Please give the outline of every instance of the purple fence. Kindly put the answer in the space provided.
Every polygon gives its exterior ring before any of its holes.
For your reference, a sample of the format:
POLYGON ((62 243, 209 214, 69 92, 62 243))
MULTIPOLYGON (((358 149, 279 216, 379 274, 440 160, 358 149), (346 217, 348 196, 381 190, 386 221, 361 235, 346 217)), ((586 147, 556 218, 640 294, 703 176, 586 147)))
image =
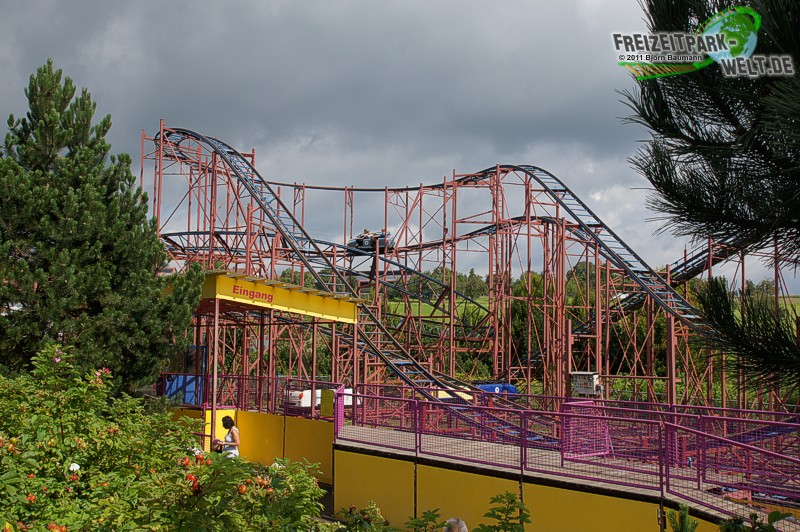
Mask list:
MULTIPOLYGON (((278 378, 276 385, 276 403, 275 412, 282 412, 286 415, 316 419, 325 418, 333 418, 333 406, 326 413, 324 407, 325 403, 323 390, 334 392, 340 389, 340 384, 327 381, 286 378, 278 378)), ((334 396, 331 392, 330 401, 334 401, 334 396)))
MULTIPOLYGON (((371 388, 377 392, 388 392, 392 396, 348 394, 344 414, 336 421, 335 440, 435 457, 486 465, 496 469, 542 474, 643 490, 692 502, 699 507, 729 515, 745 515, 779 509, 798 515, 800 504, 800 424, 774 419, 793 419, 797 416, 725 409, 701 409, 665 408, 647 403, 628 409, 618 403, 592 400, 549 402, 547 410, 509 409, 481 405, 486 402, 470 396, 448 402, 420 399, 403 387, 371 388), (560 412, 551 408, 559 403, 560 412)), ((779 530, 800 530, 797 520, 781 521, 779 530)))
MULTIPOLYGON (((797 504, 800 497, 800 458, 763 449, 764 445, 756 446, 701 431, 666 423, 667 435, 675 435, 666 439, 667 446, 681 438, 697 449, 696 458, 686 466, 668 463, 665 478, 665 489, 667 493, 678 495, 699 505, 728 514, 747 514, 751 507, 765 511, 779 509, 797 514, 797 504)), ((793 432, 796 441, 799 426, 795 424, 779 424, 770 428, 774 433, 758 443, 764 444, 766 440, 793 432)), ((781 522, 781 530, 798 530, 797 523, 781 522)))
POLYGON ((416 400, 399 397, 386 397, 338 392, 336 405, 344 410, 344 415, 337 415, 335 419, 334 432, 336 441, 371 445, 384 448, 410 452, 418 452, 419 423, 418 418, 419 404, 416 400))
MULTIPOLYGON (((322 417, 320 409, 322 390, 337 390, 342 385, 330 382, 281 377, 275 378, 234 375, 218 375, 215 403, 218 408, 233 408, 250 411, 277 413, 318 419, 322 417)), ((212 375, 169 373, 160 375, 156 383, 156 395, 168 397, 183 406, 209 408, 212 403, 212 375)))
MULTIPOLYGON (((516 472, 553 475, 562 478, 635 488, 689 501, 702 508, 730 515, 747 515, 753 511, 766 513, 777 508, 800 516, 800 417, 795 413, 596 400, 570 400, 565 398, 518 395, 497 395, 484 391, 443 389, 415 389, 400 385, 377 384, 357 386, 355 392, 336 383, 297 379, 219 375, 217 383, 216 406, 333 420, 335 441, 395 450, 400 452, 468 462, 516 472)), ((189 406, 207 407, 212 403, 210 375, 164 374, 157 381, 156 392, 189 406)), ((800 530, 797 520, 781 521, 779 530, 800 530)))

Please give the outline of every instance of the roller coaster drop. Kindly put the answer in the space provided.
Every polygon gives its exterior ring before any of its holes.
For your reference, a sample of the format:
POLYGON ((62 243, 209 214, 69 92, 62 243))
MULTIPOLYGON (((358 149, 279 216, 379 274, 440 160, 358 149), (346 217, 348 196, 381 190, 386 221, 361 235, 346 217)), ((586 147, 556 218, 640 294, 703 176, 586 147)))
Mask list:
MULTIPOLYGON (((780 408, 785 400, 780 389, 766 390, 755 399, 744 393, 746 382, 723 371, 724 355, 709 359, 688 348, 692 337, 709 333, 706 323, 687 300, 687 282, 724 261, 737 260, 737 277, 745 281, 745 258, 737 241, 709 242, 659 271, 653 270, 558 178, 535 166, 498 165, 473 174, 453 175, 436 184, 394 188, 323 187, 267 181, 256 170, 255 152, 241 153, 222 141, 184 129, 168 128, 163 123, 153 139, 142 134, 142 176, 152 163, 154 211, 160 234, 174 265, 181 268, 192 262, 258 279, 283 279, 359 301, 359 319, 354 326, 284 312, 205 302, 196 312, 194 344, 210 346, 227 374, 264 377, 284 375, 313 380, 319 378, 323 359, 330 355, 330 379, 350 386, 397 381, 421 390, 465 385, 453 377, 471 374, 476 360, 486 363, 496 379, 519 382, 548 396, 571 396, 569 373, 592 370, 602 375, 604 397, 687 404, 780 408), (464 262, 488 272, 488 301, 472 299, 455 289, 457 268, 464 262), (387 227, 394 233, 394 246, 373 250, 345 246, 362 225, 387 227), (375 205, 378 197, 384 208, 380 221, 357 216, 357 205, 375 205), (316 225, 326 224, 325 239, 306 231, 307 213, 320 204, 325 206, 313 218, 316 225), (340 201, 341 232, 331 231, 331 216, 340 201), (578 281, 567 294, 570 275, 578 281)), ((776 302, 783 284, 776 268, 776 302)), ((197 362, 196 370, 211 366, 197 362)))

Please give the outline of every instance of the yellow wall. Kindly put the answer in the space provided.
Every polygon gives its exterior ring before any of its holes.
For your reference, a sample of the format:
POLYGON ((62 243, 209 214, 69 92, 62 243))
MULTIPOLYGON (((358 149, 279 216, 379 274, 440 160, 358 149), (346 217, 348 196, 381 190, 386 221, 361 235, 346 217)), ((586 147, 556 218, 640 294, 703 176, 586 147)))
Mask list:
POLYGON ((198 409, 186 408, 173 408, 172 411, 172 417, 175 421, 184 416, 194 419, 202 419, 202 410, 198 409))
POLYGON ((215 415, 215 431, 213 432, 211 430, 212 410, 208 409, 205 414, 205 434, 210 438, 206 438, 206 443, 204 447, 204 451, 210 451, 210 443, 214 439, 210 437, 213 433, 215 439, 223 440, 228 431, 222 426, 222 418, 227 415, 233 418, 235 424, 238 424, 236 409, 217 409, 215 415))
POLYGON ((275 458, 283 457, 284 420, 283 416, 262 413, 241 411, 237 415, 237 426, 240 431, 241 448, 240 452, 241 456, 256 462, 267 465, 272 464, 275 458))
MULTIPOLYGON (((341 450, 335 450, 334 506, 336 510, 353 505, 363 508, 373 499, 393 526, 400 527, 413 515, 415 495, 418 515, 427 510, 439 508, 442 519, 457 517, 464 520, 471 530, 481 524, 497 524, 483 515, 490 509, 490 498, 505 491, 520 494, 520 482, 477 473, 471 473, 418 464, 416 470, 416 492, 414 484, 414 462, 341 450)), ((524 502, 532 515, 532 522, 525 530, 555 531, 575 531, 590 530, 600 532, 626 530, 641 532, 659 532, 658 504, 527 483, 522 483, 524 502)), ((698 532, 713 532, 719 530, 717 525, 699 519, 698 532)))
POLYGON ((289 416, 285 418, 286 424, 285 457, 297 461, 307 460, 318 463, 321 474, 317 477, 321 481, 327 483, 333 483, 332 451, 333 447, 333 423, 289 416))
MULTIPOLYGON (((240 453, 242 457, 266 465, 272 464, 275 458, 287 458, 297 461, 307 460, 312 463, 318 463, 321 473, 315 476, 323 483, 333 483, 332 449, 333 445, 333 424, 329 422, 253 412, 218 409, 216 413, 216 437, 222 439, 228 431, 222 425, 222 418, 226 415, 230 415, 239 429, 241 442, 240 453)), ((201 410, 173 409, 173 415, 176 419, 183 415, 201 419, 201 410)), ((210 436, 211 411, 207 410, 205 418, 205 434, 210 436)), ((210 451, 210 438, 206 438, 206 451, 210 451)))
POLYGON ((524 484, 523 492, 524 502, 532 514, 533 530, 590 530, 599 532, 608 531, 630 530, 659 532, 660 528, 658 522, 659 504, 643 502, 532 484, 524 484))
POLYGON ((370 500, 374 500, 381 510, 383 516, 390 521, 391 525, 402 529, 403 524, 414 514, 414 466, 412 462, 335 450, 334 507, 335 511, 354 505, 360 508, 366 507, 370 500))
MULTIPOLYGON (((471 473, 449 470, 419 464, 417 471, 417 506, 419 516, 425 511, 439 508, 443 519, 455 517, 465 520, 470 529, 477 527, 482 522, 495 524, 482 516, 490 509, 489 498, 506 490, 519 495, 519 482, 471 473)), ((571 530, 567 528, 541 529, 544 530, 571 530)))
POLYGON ((215 273, 207 273, 202 289, 202 298, 227 300, 245 304, 251 306, 288 311, 292 313, 309 315, 346 323, 356 323, 358 308, 354 298, 343 299, 328 293, 289 284, 267 280, 245 279, 243 275, 234 275, 215 273))
MULTIPOLYGON (((384 515, 395 527, 401 527, 414 513, 414 501, 416 496, 418 513, 439 507, 443 519, 458 517, 465 520, 471 528, 490 521, 482 516, 489 510, 489 498, 504 491, 519 493, 520 485, 517 481, 423 465, 416 466, 416 492, 414 462, 339 450, 335 451, 335 471, 332 458, 333 424, 328 422, 260 413, 219 409, 216 414, 217 437, 222 438, 226 432, 220 421, 226 414, 234 418, 241 435, 241 455, 249 460, 268 465, 277 457, 318 462, 323 473, 317 477, 323 482, 336 484, 334 510, 353 504, 362 509, 371 500, 375 500, 384 515)), ((527 483, 523 483, 523 500, 533 516, 529 530, 572 530, 615 531, 619 530, 658 531, 656 504, 527 483)), ((184 416, 201 419, 201 410, 175 409, 175 419, 184 416)), ((700 519, 699 532, 715 532, 719 526, 700 519)), ((210 410, 206 414, 206 434, 210 433, 210 410)))

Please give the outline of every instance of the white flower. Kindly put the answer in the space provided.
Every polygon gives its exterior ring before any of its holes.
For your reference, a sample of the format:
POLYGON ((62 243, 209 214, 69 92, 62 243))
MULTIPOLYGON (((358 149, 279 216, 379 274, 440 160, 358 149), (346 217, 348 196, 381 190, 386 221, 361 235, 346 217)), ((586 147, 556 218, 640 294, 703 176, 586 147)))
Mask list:
POLYGON ((71 465, 69 467, 69 471, 74 472, 78 471, 80 468, 80 466, 76 463, 71 463, 71 465))

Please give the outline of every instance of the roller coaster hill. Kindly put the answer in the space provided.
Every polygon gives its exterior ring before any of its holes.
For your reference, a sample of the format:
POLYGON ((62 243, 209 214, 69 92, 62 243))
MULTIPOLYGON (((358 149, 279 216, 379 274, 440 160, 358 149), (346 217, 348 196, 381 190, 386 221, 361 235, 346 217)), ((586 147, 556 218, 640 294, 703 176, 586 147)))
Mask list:
MULTIPOLYGON (((270 181, 257 172, 256 151, 241 152, 217 138, 163 124, 152 138, 142 133, 142 182, 151 182, 154 211, 161 237, 175 269, 199 262, 208 272, 202 300, 194 315, 192 349, 171 364, 158 383, 161 393, 181 396, 186 404, 213 410, 223 404, 245 410, 280 412, 319 417, 319 390, 334 389, 349 395, 348 408, 374 409, 371 420, 390 419, 379 398, 422 402, 440 410, 467 437, 561 450, 561 457, 608 456, 609 449, 636 448, 645 463, 666 452, 683 468, 700 461, 698 434, 707 434, 715 460, 748 454, 752 463, 780 462, 780 475, 762 476, 759 492, 798 501, 797 390, 774 387, 753 391, 740 373, 728 373, 725 353, 709 356, 693 341, 711 331, 691 302, 689 284, 723 267, 744 287, 747 260, 776 258, 772 249, 745 255, 741 241, 705 242, 658 271, 652 268, 557 177, 539 167, 528 165, 496 165, 474 173, 452 175, 434 183, 410 187, 340 187, 270 181), (620 430, 627 442, 614 442, 608 423, 629 417, 686 431, 677 450, 652 449, 630 426, 620 430), (455 282, 462 263, 486 273, 487 296, 469 297, 455 282), (392 234, 386 245, 353 245, 362 227, 382 227, 392 234), (473 381, 480 370, 496 383, 515 384, 516 395, 483 393, 473 381), (571 427, 594 427, 580 438, 569 438, 571 427), (603 417, 601 435, 598 423, 586 424, 591 416, 603 417), (380 219, 374 219, 377 204, 383 207, 380 219), (571 426, 563 416, 578 415, 571 426)), ((787 297, 781 270, 775 268, 775 300, 787 297)), ((722 477, 718 489, 740 490, 722 477)))
MULTIPOLYGON (((737 275, 744 281, 746 259, 735 242, 710 242, 684 254, 663 271, 654 271, 559 179, 541 168, 523 165, 502 165, 417 187, 385 188, 328 187, 270 182, 257 173, 254 152, 242 153, 215 138, 163 126, 155 137, 142 140, 155 149, 143 154, 142 168, 154 166, 153 203, 162 239, 176 268, 195 262, 235 277, 296 286, 305 293, 326 293, 358 304, 358 323, 344 324, 273 308, 250 308, 225 300, 217 314, 205 298, 195 318, 194 355, 169 367, 199 373, 208 368, 215 321, 218 328, 217 357, 225 374, 271 378, 284 376, 315 381, 324 377, 350 386, 395 382, 411 385, 451 384, 456 375, 470 380, 478 366, 488 367, 494 380, 519 384, 517 388, 556 397, 572 396, 570 373, 598 373, 603 398, 743 408, 795 409, 796 390, 766 389, 760 394, 746 394, 746 382, 723 371, 724 354, 712 359, 689 344, 693 337, 704 334, 706 326, 688 299, 688 281, 711 273, 721 262, 736 262, 737 275), (459 257, 487 272, 488 297, 469 298, 455 287, 459 257), (361 226, 392 228, 390 246, 355 246, 361 226), (317 238, 305 229, 306 211, 328 214, 326 239, 317 238), (378 205, 383 205, 382 220, 362 220, 357 209, 378 205)), ((776 298, 785 285, 776 269, 776 298)))

